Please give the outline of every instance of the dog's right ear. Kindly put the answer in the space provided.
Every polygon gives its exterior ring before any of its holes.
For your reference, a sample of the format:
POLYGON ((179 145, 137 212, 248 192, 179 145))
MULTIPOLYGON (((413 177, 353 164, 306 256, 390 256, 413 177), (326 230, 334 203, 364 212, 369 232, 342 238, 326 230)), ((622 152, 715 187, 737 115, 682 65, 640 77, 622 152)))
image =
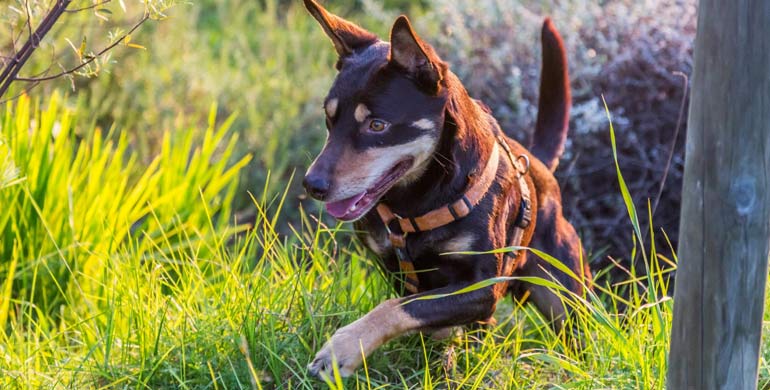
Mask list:
POLYGON ((425 88, 428 93, 435 94, 440 90, 440 83, 446 71, 446 64, 438 58, 431 46, 421 40, 413 30, 407 17, 402 15, 395 22, 391 30, 391 45, 390 62, 410 75, 420 86, 425 88))
POLYGON ((332 41, 337 52, 340 57, 344 57, 350 55, 356 50, 367 47, 372 44, 378 41, 377 36, 353 23, 348 21, 329 12, 314 0, 304 0, 304 4, 309 12, 319 23, 327 35, 332 41))

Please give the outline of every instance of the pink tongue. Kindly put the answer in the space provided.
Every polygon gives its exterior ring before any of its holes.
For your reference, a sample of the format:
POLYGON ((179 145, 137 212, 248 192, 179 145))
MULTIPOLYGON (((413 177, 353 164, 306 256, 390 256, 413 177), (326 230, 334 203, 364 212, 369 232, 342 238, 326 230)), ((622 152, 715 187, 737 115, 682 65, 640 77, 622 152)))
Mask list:
POLYGON ((330 214, 336 218, 341 218, 348 214, 348 210, 357 202, 361 200, 366 194, 366 191, 365 191, 352 197, 338 201, 326 203, 327 210, 330 214))

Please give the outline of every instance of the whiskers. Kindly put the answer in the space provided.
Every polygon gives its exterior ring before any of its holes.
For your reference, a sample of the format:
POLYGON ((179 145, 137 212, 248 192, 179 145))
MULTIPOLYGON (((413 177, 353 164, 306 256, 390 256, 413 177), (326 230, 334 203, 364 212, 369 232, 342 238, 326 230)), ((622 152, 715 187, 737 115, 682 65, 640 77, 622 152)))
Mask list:
POLYGON ((450 169, 447 167, 452 165, 452 160, 448 157, 439 152, 437 152, 432 155, 433 162, 434 161, 441 166, 445 173, 450 173, 450 169))

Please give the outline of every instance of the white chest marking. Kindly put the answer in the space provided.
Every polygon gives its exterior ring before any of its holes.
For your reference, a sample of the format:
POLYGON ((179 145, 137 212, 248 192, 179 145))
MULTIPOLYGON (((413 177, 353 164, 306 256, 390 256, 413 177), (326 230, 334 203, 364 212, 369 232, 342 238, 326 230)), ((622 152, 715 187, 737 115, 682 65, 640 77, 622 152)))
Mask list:
POLYGON ((382 237, 379 241, 374 237, 370 234, 367 234, 365 238, 366 245, 375 253, 380 256, 384 255, 391 245, 389 241, 386 237, 382 237))
POLYGON ((454 237, 446 241, 441 248, 441 253, 461 252, 470 250, 475 240, 474 234, 468 232, 464 232, 466 233, 461 233, 454 237))

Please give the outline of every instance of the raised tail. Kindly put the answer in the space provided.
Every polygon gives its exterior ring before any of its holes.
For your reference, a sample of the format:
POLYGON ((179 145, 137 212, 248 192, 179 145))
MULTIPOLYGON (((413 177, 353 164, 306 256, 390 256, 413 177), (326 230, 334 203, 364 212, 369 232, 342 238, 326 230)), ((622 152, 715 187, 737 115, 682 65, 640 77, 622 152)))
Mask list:
POLYGON ((566 53, 562 39, 560 35, 549 18, 545 18, 542 29, 542 68, 537 121, 530 149, 533 154, 539 159, 552 171, 556 169, 559 159, 563 152, 568 130, 569 114, 571 103, 571 96, 566 53))

